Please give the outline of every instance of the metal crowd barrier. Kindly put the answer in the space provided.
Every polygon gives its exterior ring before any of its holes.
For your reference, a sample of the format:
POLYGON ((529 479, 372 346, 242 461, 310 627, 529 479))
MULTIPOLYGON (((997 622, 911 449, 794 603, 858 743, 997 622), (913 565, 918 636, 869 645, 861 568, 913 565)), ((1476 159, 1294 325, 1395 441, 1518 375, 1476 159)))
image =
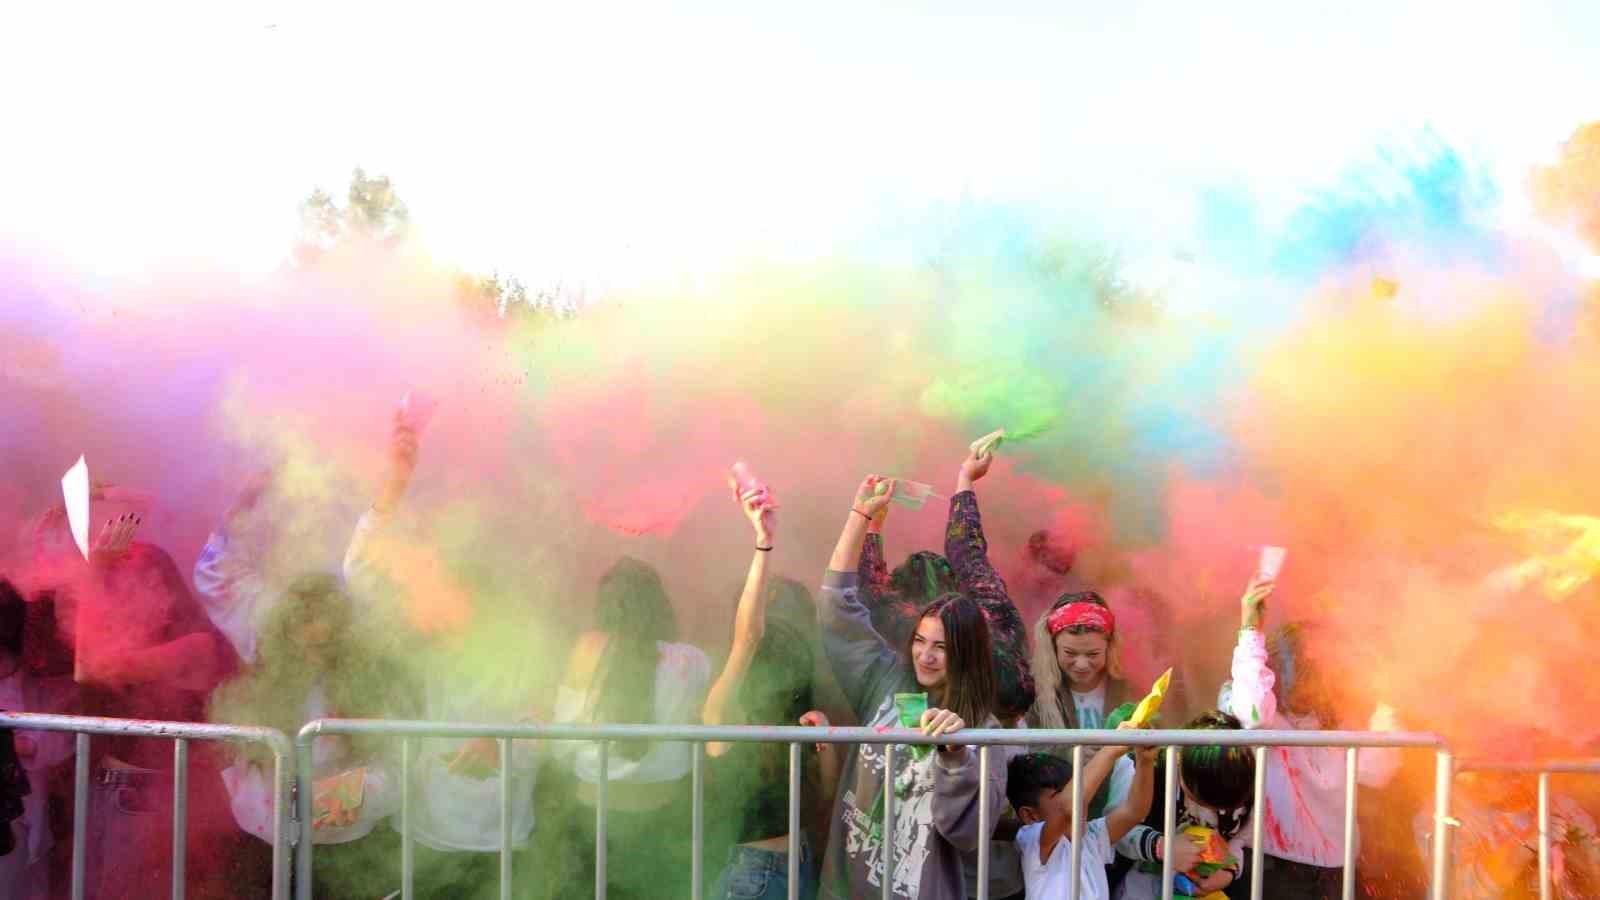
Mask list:
MULTIPOLYGON (((622 725, 590 726, 325 719, 308 723, 296 738, 300 784, 311 785, 311 742, 319 735, 402 737, 402 898, 412 900, 411 768, 416 738, 498 738, 500 753, 500 897, 511 898, 510 779, 510 740, 594 741, 600 744, 600 770, 596 801, 595 898, 606 897, 606 801, 609 741, 631 740, 682 742, 693 744, 691 898, 702 900, 704 743, 710 742, 785 743, 789 744, 789 792, 788 897, 799 898, 800 782, 802 744, 884 744, 885 768, 892 771, 895 746, 949 744, 950 738, 864 728, 816 728, 785 726, 678 726, 622 725)), ((1078 900, 1081 869, 1084 747, 1107 746, 1162 747, 1166 749, 1164 843, 1171 847, 1176 833, 1178 747, 1216 745, 1254 747, 1256 763, 1251 897, 1261 900, 1266 749, 1270 747, 1344 748, 1346 752, 1344 898, 1355 897, 1356 768, 1359 748, 1431 749, 1436 753, 1435 823, 1448 822, 1454 764, 1440 737, 1429 734, 1327 731, 1051 730, 974 730, 961 731, 959 744, 978 747, 979 797, 978 899, 988 900, 989 846, 994 825, 989 812, 991 746, 1074 746, 1070 900, 1078 900)), ((311 900, 311 790, 299 790, 298 898, 311 900)), ((1448 900, 1451 844, 1449 830, 1440 824, 1433 829, 1431 900, 1448 900)), ((891 898, 894 846, 887 837, 884 843, 882 897, 891 898)), ((893 835, 895 802, 891 779, 885 779, 883 835, 893 835)), ((1164 854, 1162 899, 1174 896, 1171 854, 1164 854)))
POLYGON ((85 898, 86 842, 90 772, 90 735, 106 735, 174 739, 172 882, 171 891, 172 900, 183 900, 185 892, 188 757, 190 740, 262 742, 273 752, 275 800, 272 851, 272 898, 286 900, 289 896, 289 845, 294 835, 285 812, 290 808, 290 759, 293 749, 287 735, 269 728, 9 712, 0 712, 0 728, 76 733, 71 896, 74 900, 85 898))
POLYGON ((1464 762, 1457 766, 1455 772, 1470 772, 1537 775, 1537 811, 1539 888, 1541 900, 1552 900, 1553 890, 1551 855, 1549 794, 1550 777, 1554 774, 1600 774, 1600 758, 1587 760, 1551 761, 1535 763, 1508 763, 1478 760, 1464 762))

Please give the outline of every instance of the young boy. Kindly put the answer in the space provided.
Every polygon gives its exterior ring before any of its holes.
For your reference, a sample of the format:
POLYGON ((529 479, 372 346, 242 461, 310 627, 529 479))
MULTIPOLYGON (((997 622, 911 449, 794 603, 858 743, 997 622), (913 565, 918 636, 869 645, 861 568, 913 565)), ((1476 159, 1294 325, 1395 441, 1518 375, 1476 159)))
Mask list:
MULTIPOLYGON (((1021 857, 1027 897, 1031 900, 1054 900, 1069 897, 1071 877, 1071 763, 1042 752, 1015 757, 1008 766, 1007 797, 1023 824, 1015 839, 1021 857)), ((1132 786, 1121 804, 1084 826, 1079 897, 1083 900, 1110 900, 1107 867, 1115 861, 1113 845, 1147 816, 1152 802, 1154 763, 1160 748, 1139 751, 1132 786)), ((1086 800, 1095 793, 1121 757, 1129 751, 1127 747, 1105 747, 1083 769, 1083 795, 1086 800)))

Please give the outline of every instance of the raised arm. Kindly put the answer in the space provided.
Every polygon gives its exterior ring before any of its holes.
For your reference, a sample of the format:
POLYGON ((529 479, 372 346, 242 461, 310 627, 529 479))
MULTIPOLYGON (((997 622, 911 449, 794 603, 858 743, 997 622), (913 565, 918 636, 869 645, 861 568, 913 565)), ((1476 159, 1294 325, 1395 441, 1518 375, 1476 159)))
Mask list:
POLYGON ((372 506, 359 520, 347 549, 343 564, 346 581, 359 604, 370 604, 385 593, 387 579, 380 549, 380 536, 398 508, 416 468, 418 457, 418 437, 401 415, 396 414, 391 435, 387 466, 381 488, 372 506))
POLYGON ((1238 718, 1246 730, 1267 727, 1277 721, 1277 701, 1274 691, 1276 678, 1269 666, 1264 636, 1260 628, 1264 613, 1264 604, 1274 587, 1272 583, 1252 582, 1241 600, 1241 628, 1232 661, 1231 690, 1227 696, 1228 711, 1238 718))
POLYGON ((1010 601, 1005 584, 989 561, 987 541, 983 531, 974 484, 988 473, 993 461, 992 453, 980 457, 970 454, 962 464, 957 479, 956 493, 952 496, 945 542, 945 552, 958 579, 961 591, 979 602, 998 601, 1010 606, 1010 601))
POLYGON ((870 614, 860 600, 859 579, 854 567, 859 558, 868 522, 892 494, 894 482, 870 475, 859 488, 823 578, 818 614, 824 649, 838 683, 844 691, 859 719, 865 720, 894 679, 899 663, 897 651, 887 645, 872 625, 870 614), (887 492, 879 494, 877 488, 880 483, 888 484, 887 492))
POLYGON ((1142 748, 1135 755, 1135 767, 1132 780, 1120 802, 1106 814, 1108 840, 1114 844, 1145 820, 1149 813, 1153 798, 1154 770, 1155 760, 1161 751, 1160 747, 1142 748))
MULTIPOLYGON (((746 518, 750 520, 754 531, 754 550, 743 591, 739 599, 734 621, 734 638, 727 663, 708 693, 702 712, 702 719, 705 725, 720 725, 728 722, 728 708, 739 685, 748 671, 764 634, 765 627, 768 562, 776 532, 776 513, 766 506, 766 491, 758 488, 736 496, 746 518)), ((706 750, 712 757, 724 755, 733 745, 726 742, 710 742, 706 750)))

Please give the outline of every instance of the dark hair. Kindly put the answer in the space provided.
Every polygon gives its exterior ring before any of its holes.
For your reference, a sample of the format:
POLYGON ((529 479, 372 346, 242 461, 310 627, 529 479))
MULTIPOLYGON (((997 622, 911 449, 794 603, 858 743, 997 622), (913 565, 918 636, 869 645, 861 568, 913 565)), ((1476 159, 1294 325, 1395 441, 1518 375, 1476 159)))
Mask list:
POLYGON ((23 658, 23 641, 26 612, 26 601, 9 580, 0 578, 0 653, 9 653, 16 668, 8 672, 0 672, 0 677, 8 676, 22 666, 23 658))
POLYGON ((785 622, 769 620, 746 675, 739 685, 738 700, 747 722, 753 724, 794 725, 802 714, 814 708, 813 685, 815 659, 810 642, 802 632, 785 622))
MULTIPOLYGON (((1254 797, 1255 757, 1251 748, 1240 746, 1200 745, 1181 748, 1179 754, 1183 785, 1196 800, 1217 810, 1218 830, 1225 840, 1236 835, 1250 815, 1254 797)), ((1200 715, 1186 725, 1185 730, 1239 730, 1243 727, 1237 718, 1227 713, 1213 710, 1200 715)))
POLYGON ((1076 560, 1076 552, 1074 548, 1054 540, 1048 530, 1041 529, 1029 536, 1026 546, 1026 555, 1029 560, 1055 574, 1060 575, 1069 574, 1076 560))
POLYGON ((1336 727, 1338 704, 1328 683, 1308 661, 1304 651, 1317 632, 1315 626, 1305 622, 1295 621, 1286 623, 1273 631, 1267 638, 1268 664, 1276 676, 1280 709, 1286 713, 1299 715, 1314 714, 1324 729, 1336 727))
MULTIPOLYGON (((929 703, 956 712, 969 727, 983 727, 994 707, 997 689, 991 640, 987 619, 981 607, 974 601, 960 594, 952 593, 940 597, 921 614, 917 624, 930 617, 938 617, 944 627, 946 652, 945 684, 941 696, 930 699, 929 703)), ((908 668, 911 663, 916 632, 915 626, 905 643, 908 668)))
MULTIPOLYGON (((659 659, 658 643, 676 639, 676 620, 667 592, 656 569, 632 557, 622 557, 599 579, 596 598, 596 628, 610 635, 589 690, 588 706, 597 722, 619 724, 647 724, 654 720, 656 672, 659 659)), ((649 746, 623 743, 616 746, 623 757, 638 758, 649 746)))
POLYGON ((959 583, 951 564, 943 555, 930 551, 920 551, 910 555, 903 563, 892 571, 890 577, 891 587, 904 599, 911 602, 918 610, 923 609, 944 595, 958 591, 959 583))
MULTIPOLYGON (((814 708, 813 674, 815 670, 815 655, 806 634, 785 622, 769 620, 748 669, 737 690, 737 699, 745 724, 796 725, 803 714, 814 708)), ((787 744, 770 743, 740 745, 764 783, 776 783, 784 779, 789 759, 787 744)))
POLYGON ((1070 763, 1052 754, 1041 752, 1032 752, 1015 757, 1009 762, 1007 772, 1006 797, 1013 810, 1019 811, 1025 807, 1037 807, 1042 794, 1046 789, 1060 791, 1070 784, 1072 776, 1072 767, 1070 763))
POLYGON ((769 625, 775 622, 786 624, 806 635, 815 634, 817 618, 815 603, 808 588, 802 582, 786 577, 774 577, 769 580, 766 599, 767 617, 769 625))

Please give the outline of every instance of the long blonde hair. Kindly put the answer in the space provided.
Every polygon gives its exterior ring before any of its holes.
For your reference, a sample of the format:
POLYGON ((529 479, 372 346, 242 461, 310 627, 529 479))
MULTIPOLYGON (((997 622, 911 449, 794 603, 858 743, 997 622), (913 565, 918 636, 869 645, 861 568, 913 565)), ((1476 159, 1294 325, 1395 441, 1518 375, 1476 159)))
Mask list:
MULTIPOLYGON (((1105 600, 1093 591, 1067 593, 1061 596, 1036 620, 1033 630, 1032 667, 1036 688, 1036 697, 1033 709, 1038 729, 1062 729, 1070 727, 1062 711, 1059 695, 1059 689, 1064 679, 1057 657, 1054 635, 1049 632, 1048 622, 1052 613, 1061 607, 1074 602, 1087 602, 1110 608, 1105 600)), ((1116 630, 1110 633, 1081 626, 1069 626, 1063 633, 1105 633, 1107 640, 1105 675, 1108 680, 1123 678, 1116 630)))

